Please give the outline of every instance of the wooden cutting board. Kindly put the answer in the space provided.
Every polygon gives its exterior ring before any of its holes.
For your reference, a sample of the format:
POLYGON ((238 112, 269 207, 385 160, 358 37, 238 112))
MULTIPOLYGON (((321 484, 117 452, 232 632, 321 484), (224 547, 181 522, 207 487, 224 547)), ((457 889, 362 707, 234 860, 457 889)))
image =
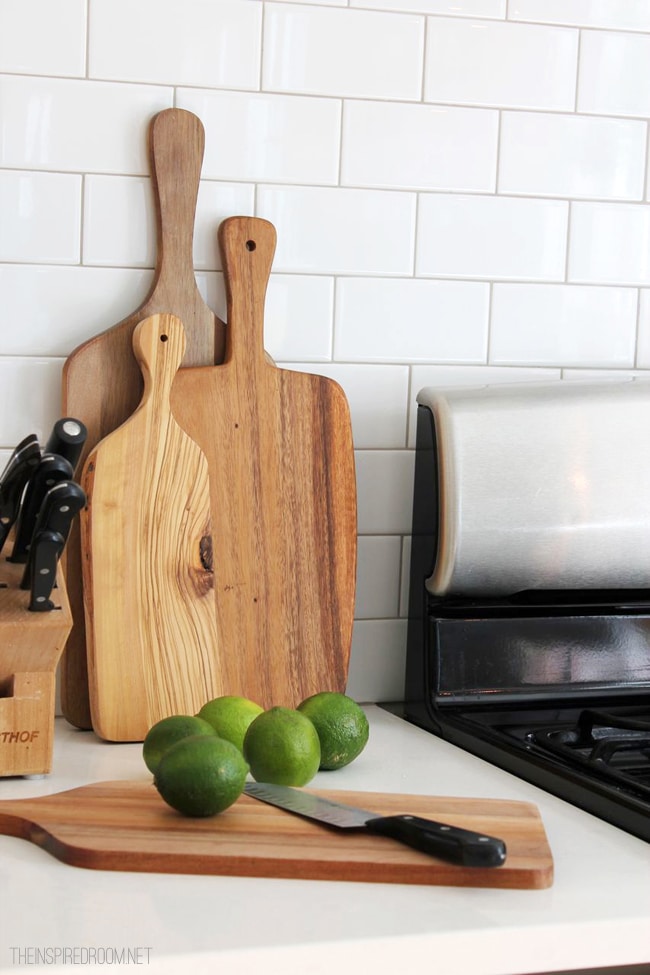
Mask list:
POLYGON ((168 394, 186 348, 182 323, 173 315, 154 315, 141 322, 133 332, 133 349, 144 374, 144 394, 138 409, 119 428, 102 440, 88 456, 81 481, 88 499, 81 518, 91 717, 98 736, 113 741, 141 741, 155 721, 175 713, 195 714, 205 702, 222 693, 211 558, 210 510, 207 461, 198 446, 182 431, 171 414, 168 394))
POLYGON ((0 833, 25 838, 72 866, 106 870, 220 875, 523 889, 549 887, 553 880, 553 859, 538 810, 533 804, 502 800, 310 790, 337 801, 386 814, 411 813, 498 836, 506 842, 507 861, 499 868, 469 868, 449 864, 390 840, 360 831, 341 831, 299 817, 244 795, 224 813, 207 819, 189 819, 178 814, 164 803, 151 782, 109 781, 39 798, 0 802, 0 833))
POLYGON ((275 705, 296 706, 306 695, 325 690, 345 690, 347 678, 354 608, 356 564, 356 489, 353 446, 348 403, 340 386, 329 378, 277 368, 265 358, 263 348, 264 300, 277 238, 272 223, 257 218, 233 217, 220 224, 219 236, 228 294, 226 353, 222 366, 181 369, 172 386, 171 403, 174 417, 205 453, 209 466, 218 637, 228 652, 229 692, 250 697, 265 707, 275 705))
MULTIPOLYGON (((88 428, 88 437, 79 467, 100 440, 119 426, 136 408, 142 395, 142 376, 132 352, 132 334, 139 321, 155 313, 168 312, 178 316, 184 324, 187 340, 184 365, 216 363, 222 361, 224 348, 224 325, 203 300, 197 288, 193 267, 193 239, 195 212, 204 148, 204 131, 200 120, 190 112, 179 109, 168 109, 155 115, 149 130, 150 152, 157 220, 157 259, 152 289, 142 305, 124 320, 81 345, 68 358, 63 369, 63 413, 80 418, 88 428)), ((84 729, 92 727, 89 700, 79 524, 75 520, 65 552, 66 578, 74 623, 61 663, 61 702, 64 715, 71 724, 84 729)))

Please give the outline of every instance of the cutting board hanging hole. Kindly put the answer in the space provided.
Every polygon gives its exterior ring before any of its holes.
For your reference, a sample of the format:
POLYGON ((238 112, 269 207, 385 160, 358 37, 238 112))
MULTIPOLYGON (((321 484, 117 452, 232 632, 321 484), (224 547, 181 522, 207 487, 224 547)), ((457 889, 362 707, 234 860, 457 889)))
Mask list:
POLYGON ((256 243, 254 240, 250 239, 246 241, 246 249, 249 251, 254 251, 256 248, 256 243))
POLYGON ((168 340, 168 335, 166 334, 161 334, 160 339, 161 342, 167 342, 168 340))

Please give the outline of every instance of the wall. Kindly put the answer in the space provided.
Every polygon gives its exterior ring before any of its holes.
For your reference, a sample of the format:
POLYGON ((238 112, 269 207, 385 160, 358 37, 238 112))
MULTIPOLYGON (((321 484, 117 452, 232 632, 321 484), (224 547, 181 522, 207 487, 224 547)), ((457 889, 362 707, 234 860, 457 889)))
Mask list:
POLYGON ((261 215, 276 224, 279 240, 267 305, 266 348, 280 364, 330 375, 342 383, 351 404, 357 455, 359 506, 359 584, 349 692, 361 700, 391 700, 401 696, 405 643, 406 574, 413 466, 415 395, 424 385, 633 373, 650 367, 650 225, 647 118, 650 113, 650 2, 643 0, 323 0, 318 3, 247 0, 0 0, 0 464, 27 431, 45 435, 59 412, 60 367, 71 349, 132 311, 147 293, 154 259, 154 229, 146 150, 147 123, 156 111, 174 105, 196 112, 206 128, 206 146, 195 239, 196 275, 205 298, 222 316, 226 311, 214 230, 223 217, 237 213, 261 215))

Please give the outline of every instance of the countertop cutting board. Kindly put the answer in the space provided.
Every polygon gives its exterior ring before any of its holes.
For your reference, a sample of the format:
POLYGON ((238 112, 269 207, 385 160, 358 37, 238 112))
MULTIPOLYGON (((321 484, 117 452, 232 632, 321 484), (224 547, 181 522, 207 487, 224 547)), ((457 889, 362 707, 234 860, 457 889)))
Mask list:
POLYGON ((553 881, 553 859, 536 805, 517 801, 392 794, 309 790, 337 801, 386 814, 411 813, 497 836, 505 841, 508 853, 505 865, 495 868, 469 868, 448 864, 389 839, 358 831, 340 831, 296 816, 244 795, 223 814, 201 820, 181 816, 163 802, 151 781, 107 781, 40 798, 0 802, 0 833, 30 840, 67 864, 93 869, 144 872, 226 875, 278 878, 529 889, 547 888, 553 881))

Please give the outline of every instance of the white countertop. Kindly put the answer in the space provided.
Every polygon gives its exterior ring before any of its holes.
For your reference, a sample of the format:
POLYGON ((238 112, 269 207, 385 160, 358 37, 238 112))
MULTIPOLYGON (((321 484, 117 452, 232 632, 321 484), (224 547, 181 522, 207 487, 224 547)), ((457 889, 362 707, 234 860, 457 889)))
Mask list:
MULTIPOLYGON (((555 863, 555 881, 547 890, 512 890, 108 872, 69 867, 26 840, 0 836, 0 973, 16 972, 24 964, 30 971, 73 972, 73 964, 37 966, 29 949, 129 949, 147 972, 242 975, 276 972, 305 975, 350 971, 355 964, 378 975, 434 970, 439 975, 494 975, 650 963, 650 846, 375 706, 367 708, 372 736, 366 749, 353 765, 334 773, 319 773, 309 787, 512 799, 534 802, 541 812, 555 863)), ((111 779, 151 780, 141 758, 141 745, 114 745, 99 741, 92 732, 78 732, 58 718, 52 772, 46 779, 0 779, 0 799, 26 798, 111 779)))

